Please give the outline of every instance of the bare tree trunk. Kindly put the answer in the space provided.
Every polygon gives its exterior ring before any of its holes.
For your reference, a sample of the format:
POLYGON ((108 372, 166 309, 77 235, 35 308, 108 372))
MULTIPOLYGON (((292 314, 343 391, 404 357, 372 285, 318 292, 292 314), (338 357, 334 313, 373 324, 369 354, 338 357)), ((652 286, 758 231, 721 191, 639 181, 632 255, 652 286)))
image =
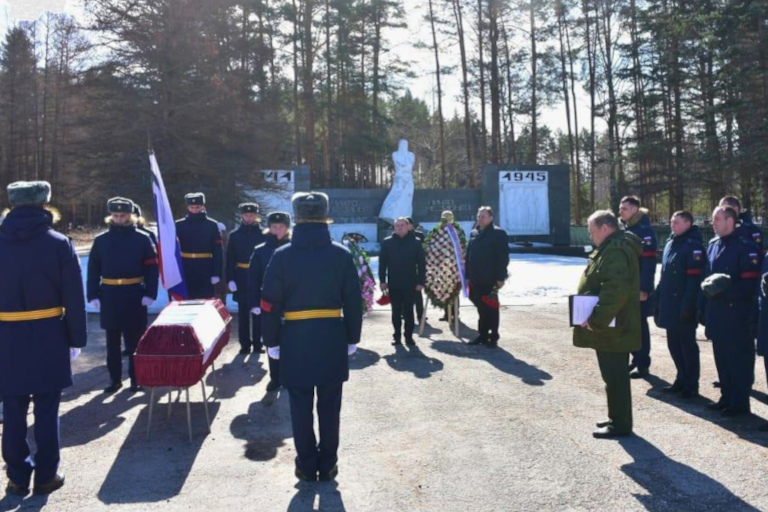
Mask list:
POLYGON ((436 33, 435 16, 433 6, 433 0, 428 0, 430 21, 435 59, 437 92, 439 131, 439 153, 441 170, 440 175, 440 182, 442 189, 447 187, 446 165, 444 137, 444 122, 442 104, 441 70, 439 56, 439 51, 436 33))
POLYGON ((461 61, 462 81, 462 88, 464 112, 465 143, 466 147, 467 159, 470 171, 470 187, 476 186, 476 181, 475 177, 476 169, 473 138, 471 122, 469 84, 466 45, 464 34, 463 17, 461 7, 461 0, 452 0, 453 9, 456 22, 461 61))

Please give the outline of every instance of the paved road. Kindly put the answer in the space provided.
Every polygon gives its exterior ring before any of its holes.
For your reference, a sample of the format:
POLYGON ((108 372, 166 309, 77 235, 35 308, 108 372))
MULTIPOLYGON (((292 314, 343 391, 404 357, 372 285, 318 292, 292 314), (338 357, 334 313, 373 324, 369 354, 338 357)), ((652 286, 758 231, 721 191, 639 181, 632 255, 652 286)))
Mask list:
MULTIPOLYGON (((64 396, 61 425, 64 448, 62 457, 68 485, 50 498, 2 499, 0 509, 103 510, 338 510, 361 511, 573 510, 734 511, 768 509, 765 476, 768 472, 768 434, 756 430, 768 416, 765 375, 759 370, 753 407, 757 418, 722 420, 704 407, 717 395, 709 383, 715 378, 710 343, 702 343, 703 399, 692 403, 665 396, 658 389, 673 378, 672 365, 661 333, 654 330, 653 377, 633 384, 636 436, 620 441, 592 439, 593 423, 605 416, 605 399, 593 351, 572 348, 564 304, 529 307, 510 307, 504 309, 500 350, 466 346, 436 320, 413 350, 392 350, 387 311, 376 311, 365 320, 363 348, 354 356, 352 377, 345 389, 339 483, 297 484, 292 474, 294 455, 286 394, 266 394, 265 357, 242 357, 234 339, 219 358, 217 399, 211 403, 212 433, 206 434, 200 389, 192 389, 194 442, 187 442, 184 408, 177 404, 167 420, 165 407, 158 408, 151 440, 145 438, 148 396, 122 392, 107 398, 100 392, 107 382, 104 341, 96 316, 90 317, 91 342, 76 366, 77 385, 64 396)), ((462 320, 473 326, 477 317, 471 308, 462 308, 462 320)), ((462 334, 466 340, 474 334, 466 325, 462 334)))

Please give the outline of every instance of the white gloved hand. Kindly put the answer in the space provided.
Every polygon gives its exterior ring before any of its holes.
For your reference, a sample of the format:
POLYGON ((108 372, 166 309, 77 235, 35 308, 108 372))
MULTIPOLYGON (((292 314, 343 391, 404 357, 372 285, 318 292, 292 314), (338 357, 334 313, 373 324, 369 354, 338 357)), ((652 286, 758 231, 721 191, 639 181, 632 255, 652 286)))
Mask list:
POLYGON ((251 313, 255 315, 260 315, 261 313, 261 309, 257 307, 251 309, 251 313))
POLYGON ((153 304, 155 300, 150 297, 144 296, 141 301, 142 306, 148 307, 152 305, 153 304))
POLYGON ((237 286, 235 281, 229 281, 228 286, 229 289, 231 293, 237 292, 238 287, 237 286))
POLYGON ((76 348, 70 348, 70 359, 73 360, 77 359, 81 352, 81 350, 82 349, 74 347, 76 348))
POLYGON ((214 285, 220 282, 220 278, 215 276, 213 277, 211 277, 210 282, 214 285))
POLYGON ((90 306, 95 309, 99 310, 101 308, 101 304, 99 299, 95 299, 90 302, 90 306))
POLYGON ((278 346, 276 347, 270 347, 267 349, 268 355, 271 359, 278 360, 280 359, 280 347, 278 346))
POLYGON ((354 354, 357 350, 358 348, 356 344, 348 344, 348 355, 350 356, 354 354))

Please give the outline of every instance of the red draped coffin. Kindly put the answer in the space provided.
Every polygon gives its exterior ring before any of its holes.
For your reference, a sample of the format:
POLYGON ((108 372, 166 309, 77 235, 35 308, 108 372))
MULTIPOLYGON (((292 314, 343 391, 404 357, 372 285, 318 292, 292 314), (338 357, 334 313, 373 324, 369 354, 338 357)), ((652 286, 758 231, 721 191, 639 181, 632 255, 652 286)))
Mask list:
POLYGON ((134 359, 136 377, 139 385, 150 387, 188 387, 200 381, 208 367, 213 363, 229 340, 231 328, 231 317, 220 299, 172 302, 164 308, 139 341, 134 359))

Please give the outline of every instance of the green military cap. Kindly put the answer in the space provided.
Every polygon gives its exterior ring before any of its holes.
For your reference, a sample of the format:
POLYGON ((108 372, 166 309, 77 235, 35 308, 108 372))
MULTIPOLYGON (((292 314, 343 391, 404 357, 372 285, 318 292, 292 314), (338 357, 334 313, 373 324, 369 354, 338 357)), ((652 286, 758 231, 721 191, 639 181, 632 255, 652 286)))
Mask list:
POLYGON ((185 195, 185 202, 187 206, 196 205, 204 206, 206 202, 205 194, 200 192, 194 193, 189 193, 185 195))
POLYGON ((701 288, 705 296, 709 299, 716 297, 727 291, 731 286, 731 278, 728 274, 717 273, 709 276, 701 283, 701 288))
POLYGON ((122 197, 115 197, 107 200, 107 208, 109 213, 125 213, 132 214, 134 210, 134 203, 129 199, 122 197))
POLYGON ((45 181, 17 181, 8 185, 7 190, 10 204, 13 206, 26 204, 37 205, 49 203, 51 198, 51 186, 49 182, 45 181))

